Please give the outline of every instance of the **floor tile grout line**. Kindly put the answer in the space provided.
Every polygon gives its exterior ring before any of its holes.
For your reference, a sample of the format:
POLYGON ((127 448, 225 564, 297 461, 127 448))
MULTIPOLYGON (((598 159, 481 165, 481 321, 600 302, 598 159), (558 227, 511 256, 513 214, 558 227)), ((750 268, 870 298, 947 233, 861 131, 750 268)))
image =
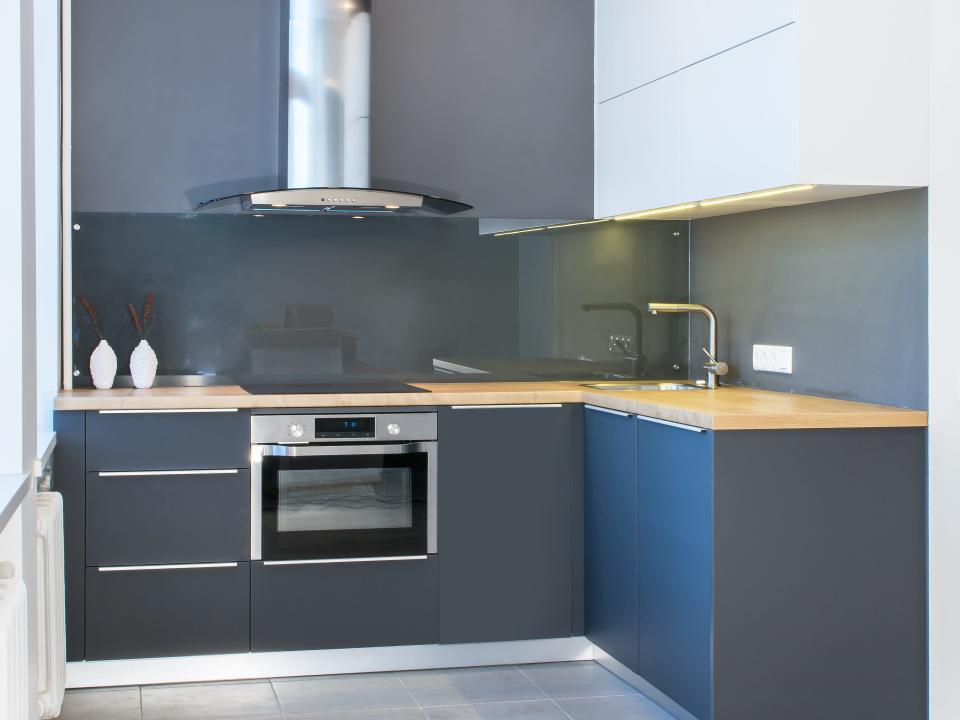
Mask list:
POLYGON ((523 671, 523 669, 518 666, 513 667, 524 676, 533 686, 552 702, 563 715, 570 720, 573 720, 572 716, 567 713, 565 709, 559 705, 559 703, 553 698, 523 671))
POLYGON ((283 705, 276 688, 274 684, 274 678, 267 678, 267 682, 268 682, 270 686, 278 707, 280 711, 280 717, 284 719, 288 717, 283 705))
POLYGON ((429 720, 427 713, 423 707, 406 684, 401 676, 397 675, 397 679, 410 697, 416 705, 425 720, 429 720))

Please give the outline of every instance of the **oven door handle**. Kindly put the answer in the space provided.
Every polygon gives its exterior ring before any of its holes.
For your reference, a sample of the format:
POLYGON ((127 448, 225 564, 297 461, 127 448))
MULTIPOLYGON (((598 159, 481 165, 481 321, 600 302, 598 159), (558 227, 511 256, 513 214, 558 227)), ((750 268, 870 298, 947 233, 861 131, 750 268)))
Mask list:
POLYGON ((333 456, 366 455, 394 455, 411 454, 427 452, 432 448, 436 446, 436 442, 414 442, 391 445, 363 445, 359 444, 346 446, 328 445, 267 445, 261 446, 261 456, 290 457, 333 456))

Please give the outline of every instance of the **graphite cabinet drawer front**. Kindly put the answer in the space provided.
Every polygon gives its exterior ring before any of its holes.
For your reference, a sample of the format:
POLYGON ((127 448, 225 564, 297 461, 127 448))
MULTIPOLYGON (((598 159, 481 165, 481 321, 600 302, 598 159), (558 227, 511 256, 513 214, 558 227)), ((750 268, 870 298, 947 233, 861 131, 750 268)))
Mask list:
POLYGON ((158 471, 150 473, 116 472, 90 472, 86 477, 86 565, 93 566, 221 562, 249 559, 250 507, 249 470, 228 469, 201 471, 158 471))
POLYGON ((432 644, 438 643, 438 598, 437 559, 431 556, 425 559, 365 562, 272 565, 258 562, 252 563, 252 585, 251 650, 256 651, 272 651, 432 644))
POLYGON ((187 470, 249 467, 250 427, 249 412, 241 410, 212 410, 204 411, 147 412, 115 411, 88 412, 86 424, 86 470, 111 471, 187 470))
POLYGON ((247 652, 249 648, 249 563, 226 563, 221 566, 151 566, 115 568, 86 568, 86 589, 85 656, 87 660, 99 660, 247 652))

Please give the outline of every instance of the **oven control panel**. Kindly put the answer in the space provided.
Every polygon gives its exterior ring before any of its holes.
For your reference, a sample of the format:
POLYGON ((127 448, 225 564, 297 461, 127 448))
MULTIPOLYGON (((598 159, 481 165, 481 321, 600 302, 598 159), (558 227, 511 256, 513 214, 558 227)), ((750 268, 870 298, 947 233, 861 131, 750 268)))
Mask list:
POLYGON ((381 441, 388 442, 411 441, 429 441, 437 439, 437 412, 407 412, 397 413, 298 415, 264 414, 251 416, 251 435, 253 444, 343 443, 381 441))
POLYGON ((375 426, 375 418, 371 416, 360 417, 339 416, 335 417, 322 417, 314 419, 315 439, 372 438, 376 437, 375 426))

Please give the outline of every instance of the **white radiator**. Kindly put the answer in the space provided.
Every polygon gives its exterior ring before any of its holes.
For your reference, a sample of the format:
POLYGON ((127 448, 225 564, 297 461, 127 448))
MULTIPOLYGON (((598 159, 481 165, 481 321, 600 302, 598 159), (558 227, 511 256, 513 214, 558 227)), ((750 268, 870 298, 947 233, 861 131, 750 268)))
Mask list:
POLYGON ((34 706, 28 699, 27 612, 27 597, 25 585, 15 574, 13 563, 0 561, 0 717, 4 720, 29 720, 29 709, 34 706))
POLYGON ((37 494, 37 525, 38 531, 37 554, 38 592, 38 656, 39 678, 38 685, 40 717, 45 720, 59 716, 64 696, 66 676, 65 653, 65 598, 63 520, 63 500, 61 494, 54 492, 42 492, 37 494))

